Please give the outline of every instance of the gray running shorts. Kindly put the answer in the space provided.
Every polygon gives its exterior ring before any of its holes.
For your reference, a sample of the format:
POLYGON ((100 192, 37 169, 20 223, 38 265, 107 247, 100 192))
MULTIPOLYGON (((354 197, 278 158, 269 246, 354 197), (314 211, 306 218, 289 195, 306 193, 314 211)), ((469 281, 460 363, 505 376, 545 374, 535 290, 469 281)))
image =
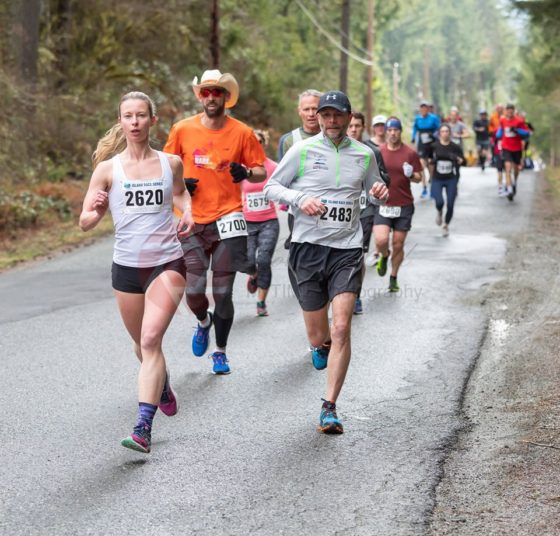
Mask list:
POLYGON ((342 249, 308 243, 296 243, 292 242, 290 246, 289 259, 289 275, 292 287, 303 311, 315 311, 321 309, 338 294, 349 292, 359 295, 361 288, 363 273, 363 252, 362 248, 342 249))

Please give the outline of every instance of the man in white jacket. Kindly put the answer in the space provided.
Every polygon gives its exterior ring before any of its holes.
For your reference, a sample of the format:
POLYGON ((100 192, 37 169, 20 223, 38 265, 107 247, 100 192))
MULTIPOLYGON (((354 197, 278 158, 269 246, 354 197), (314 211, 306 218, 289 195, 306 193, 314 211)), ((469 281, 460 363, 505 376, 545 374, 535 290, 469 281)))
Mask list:
POLYGON ((341 91, 328 91, 321 96, 318 110, 322 131, 317 135, 297 143, 289 149, 263 190, 269 199, 290 205, 294 212, 294 226, 289 257, 289 274, 292 286, 302 309, 308 338, 312 347, 312 360, 316 370, 327 368, 327 389, 321 410, 319 430, 325 433, 338 434, 343 433, 343 427, 336 413, 336 401, 342 388, 350 360, 350 329, 355 299, 361 288, 363 269, 362 229, 360 223, 360 193, 365 190, 371 203, 382 204, 387 198, 388 190, 380 175, 372 149, 345 135, 352 115, 349 98, 341 91), (328 321, 328 307, 332 302, 332 326, 328 321))

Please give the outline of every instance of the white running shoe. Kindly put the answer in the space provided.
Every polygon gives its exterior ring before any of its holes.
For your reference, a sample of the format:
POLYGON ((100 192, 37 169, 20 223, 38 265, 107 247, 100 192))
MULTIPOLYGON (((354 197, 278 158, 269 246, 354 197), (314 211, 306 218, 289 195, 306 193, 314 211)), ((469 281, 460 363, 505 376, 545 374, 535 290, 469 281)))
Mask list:
POLYGON ((448 224, 443 224, 442 229, 442 236, 445 237, 449 236, 449 229, 448 224))
POLYGON ((366 266, 373 267, 376 265, 379 257, 379 255, 377 252, 373 252, 365 257, 364 262, 366 266))
POLYGON ((441 226, 442 224, 442 211, 438 211, 437 213, 436 220, 436 225, 441 226))

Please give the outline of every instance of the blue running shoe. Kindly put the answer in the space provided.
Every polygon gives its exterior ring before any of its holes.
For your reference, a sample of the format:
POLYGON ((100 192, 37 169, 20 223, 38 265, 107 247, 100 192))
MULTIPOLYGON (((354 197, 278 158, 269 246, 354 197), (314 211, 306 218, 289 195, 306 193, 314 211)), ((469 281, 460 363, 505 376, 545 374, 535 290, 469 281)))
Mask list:
POLYGON ((354 315, 360 315, 363 313, 363 309, 362 302, 360 298, 357 298, 355 304, 353 312, 354 315))
POLYGON ((420 194, 421 199, 427 199, 428 197, 428 193, 427 188, 423 188, 421 195, 420 194))
POLYGON ((327 434, 343 434, 343 428, 342 424, 338 418, 336 412, 336 404, 322 399, 323 403, 320 415, 320 421, 318 429, 321 432, 327 434))
POLYGON ((212 326, 213 322, 213 318, 212 313, 208 312, 210 319, 210 323, 208 327, 202 327, 199 323, 195 330, 192 340, 192 351, 194 355, 199 357, 204 355, 208 349, 210 338, 210 330, 212 326))
POLYGON ((322 370, 327 367, 329 351, 330 351, 330 345, 323 345, 320 347, 311 347, 311 353, 313 366, 318 370, 322 370))
POLYGON ((230 374, 231 371, 229 366, 227 357, 226 357, 225 353, 216 351, 210 356, 213 361, 213 373, 217 375, 225 375, 230 374))

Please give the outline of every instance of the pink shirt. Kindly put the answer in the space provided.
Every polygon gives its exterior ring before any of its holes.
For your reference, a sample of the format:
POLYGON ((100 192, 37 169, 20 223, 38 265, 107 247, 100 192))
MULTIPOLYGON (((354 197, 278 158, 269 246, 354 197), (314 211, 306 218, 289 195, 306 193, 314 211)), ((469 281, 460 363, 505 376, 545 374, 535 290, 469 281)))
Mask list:
POLYGON ((243 212, 246 220, 250 222, 261 222, 273 219, 277 219, 275 204, 268 200, 264 194, 263 189, 265 185, 277 166, 277 163, 266 157, 264 164, 267 174, 267 179, 259 183, 252 183, 246 180, 242 181, 243 203, 243 212))

